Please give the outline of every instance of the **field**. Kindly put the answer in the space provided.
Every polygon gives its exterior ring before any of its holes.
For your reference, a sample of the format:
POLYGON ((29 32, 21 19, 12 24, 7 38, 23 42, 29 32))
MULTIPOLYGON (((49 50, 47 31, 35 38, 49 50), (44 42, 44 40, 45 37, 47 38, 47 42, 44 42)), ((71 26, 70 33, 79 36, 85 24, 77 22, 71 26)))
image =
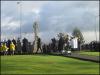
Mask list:
POLYGON ((1 56, 1 74, 99 74, 99 64, 97 63, 86 61, 79 60, 65 57, 60 56, 44 55, 15 55, 13 56, 1 56))
POLYGON ((88 55, 95 56, 99 56, 100 52, 85 52, 81 51, 80 54, 88 55))

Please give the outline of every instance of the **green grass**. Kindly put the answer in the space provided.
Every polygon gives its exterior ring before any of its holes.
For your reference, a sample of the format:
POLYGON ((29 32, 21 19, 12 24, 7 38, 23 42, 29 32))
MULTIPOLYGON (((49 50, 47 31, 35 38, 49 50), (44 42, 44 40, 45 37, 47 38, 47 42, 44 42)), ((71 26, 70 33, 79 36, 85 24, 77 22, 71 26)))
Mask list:
POLYGON ((58 56, 44 55, 15 55, 13 56, 1 56, 1 74, 99 74, 99 64, 97 63, 86 61, 79 60, 65 57, 58 56))
POLYGON ((95 56, 99 56, 100 52, 87 52, 81 51, 80 54, 88 55, 95 56))

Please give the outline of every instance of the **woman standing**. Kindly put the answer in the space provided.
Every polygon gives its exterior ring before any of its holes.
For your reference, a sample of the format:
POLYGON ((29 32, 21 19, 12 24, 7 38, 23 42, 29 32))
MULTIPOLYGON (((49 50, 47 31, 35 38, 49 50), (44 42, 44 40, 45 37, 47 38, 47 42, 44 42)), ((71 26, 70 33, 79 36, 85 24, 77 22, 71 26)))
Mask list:
POLYGON ((11 55, 14 55, 15 49, 15 44, 14 46, 13 42, 11 42, 10 47, 11 55))

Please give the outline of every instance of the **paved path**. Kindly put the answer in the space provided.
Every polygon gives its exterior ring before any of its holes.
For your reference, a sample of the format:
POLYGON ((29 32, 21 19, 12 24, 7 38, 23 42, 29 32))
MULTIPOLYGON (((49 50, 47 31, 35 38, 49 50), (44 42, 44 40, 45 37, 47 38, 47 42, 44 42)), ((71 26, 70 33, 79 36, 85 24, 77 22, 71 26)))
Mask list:
POLYGON ((80 54, 77 52, 78 53, 73 53, 70 55, 65 54, 67 55, 63 55, 59 53, 54 53, 54 55, 59 55, 72 58, 78 59, 82 60, 95 62, 100 63, 100 57, 98 56, 93 56, 80 54))
POLYGON ((73 53, 70 55, 63 55, 65 56, 78 59, 83 60, 91 61, 100 63, 100 57, 99 56, 95 56, 85 55, 77 53, 73 53))

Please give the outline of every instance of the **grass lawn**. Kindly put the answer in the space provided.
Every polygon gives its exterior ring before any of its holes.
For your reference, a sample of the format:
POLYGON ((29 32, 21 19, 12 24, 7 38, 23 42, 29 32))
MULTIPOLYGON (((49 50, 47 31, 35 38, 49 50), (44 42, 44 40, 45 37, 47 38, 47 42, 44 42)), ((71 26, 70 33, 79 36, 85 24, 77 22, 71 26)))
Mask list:
POLYGON ((97 63, 86 61, 79 60, 65 57, 60 56, 44 55, 15 55, 13 56, 1 56, 1 74, 99 74, 99 64, 97 63))
POLYGON ((80 54, 90 55, 95 56, 99 56, 100 52, 87 52, 81 51, 80 54))

